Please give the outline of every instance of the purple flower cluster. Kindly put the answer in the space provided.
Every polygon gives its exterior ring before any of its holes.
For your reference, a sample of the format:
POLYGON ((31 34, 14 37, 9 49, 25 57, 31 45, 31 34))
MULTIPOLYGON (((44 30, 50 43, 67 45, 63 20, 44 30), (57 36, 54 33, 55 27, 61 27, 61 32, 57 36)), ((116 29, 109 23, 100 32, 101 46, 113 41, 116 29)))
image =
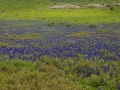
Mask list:
MULTIPOLYGON (((94 32, 94 34, 86 36, 83 35, 79 36, 72 36, 74 32, 75 33, 83 31, 84 30, 79 30, 77 27, 75 31, 74 28, 70 27, 66 27, 67 30, 63 30, 64 27, 59 27, 51 28, 42 24, 41 25, 38 21, 32 22, 28 21, 24 22, 24 21, 20 21, 19 24, 21 24, 21 22, 25 23, 26 25, 19 25, 14 26, 14 25, 16 21, 14 22, 9 21, 8 23, 4 22, 0 22, 0 33, 1 37, 0 38, 0 42, 5 43, 7 43, 7 45, 0 45, 0 55, 3 60, 6 58, 10 60, 14 59, 27 60, 33 61, 40 60, 44 56, 54 57, 61 58, 63 62, 68 58, 72 58, 74 61, 73 65, 78 63, 78 60, 82 59, 82 60, 97 61, 95 60, 101 61, 99 60, 103 61, 103 63, 97 66, 92 66, 91 64, 91 67, 87 66, 83 66, 79 67, 76 71, 77 76, 80 77, 88 78, 92 75, 95 75, 100 76, 104 74, 108 74, 110 78, 117 78, 119 74, 120 75, 115 64, 111 64, 111 63, 105 65, 106 61, 110 61, 108 62, 114 61, 116 62, 120 60, 120 42, 119 33, 110 33, 112 32, 106 33, 100 33, 93 31, 93 28, 90 29, 90 31, 94 32), (15 35, 24 36, 21 38, 11 38, 9 37, 13 35, 15 35), (40 37, 34 38, 33 39, 31 34, 38 34, 42 36, 40 37), (24 37, 25 34, 27 34, 31 35, 29 39, 29 37, 25 38, 24 37), (12 22, 13 26, 10 24, 12 22), (77 60, 75 60, 73 59, 77 59, 77 60)), ((101 80, 101 84, 107 85, 103 77, 101 80)), ((65 75, 66 74, 70 73, 66 70, 65 71, 65 75)), ((120 85, 118 85, 118 90, 120 90, 120 85)), ((66 64, 62 66, 66 66, 66 64)), ((101 88, 97 89, 101 90, 101 88)), ((81 27, 84 29, 83 26, 81 27)))
MULTIPOLYGON (((80 28, 80 27, 75 30, 74 29, 73 27, 66 27, 65 29, 67 30, 62 30, 64 27, 63 26, 59 27, 59 25, 55 25, 52 27, 51 27, 44 25, 45 23, 38 21, 1 21, 0 24, 0 29, 2 37, 2 39, 0 39, 0 42, 8 43, 10 45, 7 47, 0 47, 0 53, 3 55, 7 55, 11 58, 9 59, 15 58, 31 60, 31 59, 36 60, 45 55, 52 57, 56 57, 64 59, 67 58, 72 57, 70 58, 79 57, 77 58, 81 57, 78 55, 85 55, 84 59, 95 60, 95 59, 111 60, 115 61, 120 60, 120 41, 119 34, 111 33, 95 33, 95 29, 93 34, 89 36, 85 36, 83 35, 79 37, 80 36, 68 36, 71 35, 74 33, 83 31, 80 28), (12 38, 12 39, 8 36, 13 35, 20 35, 27 34, 31 35, 32 34, 36 34, 36 33, 41 35, 43 37, 31 38, 26 38, 22 37, 22 39, 20 38, 12 38), (16 49, 15 45, 19 44, 22 46, 17 48, 16 49), (56 30, 52 29, 54 28, 58 30, 56 30), (6 29, 3 31, 1 30, 6 29), (7 34, 7 38, 6 36, 7 34)), ((85 27, 85 26, 81 26, 83 30, 85 27)), ((86 30, 90 31, 87 29, 86 29, 86 30)), ((89 28, 92 29, 94 28, 89 28)))
POLYGON ((98 66, 95 68, 96 67, 91 67, 85 66, 87 67, 81 67, 77 69, 77 71, 78 77, 82 76, 89 77, 94 74, 95 75, 100 76, 98 75, 109 73, 109 75, 111 78, 116 77, 117 73, 116 74, 116 69, 113 69, 117 67, 115 65, 113 68, 113 66, 109 64, 106 66, 103 64, 98 66))
POLYGON ((55 35, 53 36, 49 36, 48 38, 40 39, 42 38, 32 39, 19 39, 11 40, 10 43, 14 45, 17 44, 19 44, 23 47, 9 47, 11 46, 5 47, 0 47, 0 48, 2 55, 9 55, 11 59, 12 58, 17 58, 19 57, 21 59, 29 59, 28 56, 30 57, 34 57, 34 60, 39 59, 40 56, 42 56, 46 55, 52 57, 65 58, 69 58, 69 57, 73 58, 75 57, 79 57, 79 54, 84 55, 86 55, 85 59, 93 60, 98 59, 110 60, 115 61, 120 60, 120 40, 118 39, 116 39, 114 40, 108 37, 103 39, 101 34, 101 37, 95 38, 95 36, 87 37, 68 37, 64 35, 55 35))

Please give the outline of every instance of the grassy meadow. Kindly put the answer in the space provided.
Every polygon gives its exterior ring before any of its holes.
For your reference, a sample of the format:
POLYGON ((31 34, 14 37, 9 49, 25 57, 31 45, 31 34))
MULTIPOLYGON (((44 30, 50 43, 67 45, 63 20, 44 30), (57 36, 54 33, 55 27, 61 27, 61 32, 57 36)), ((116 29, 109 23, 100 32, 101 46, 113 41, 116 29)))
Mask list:
POLYGON ((120 90, 120 6, 114 6, 113 3, 120 3, 120 0, 58 0, 12 0, 0 0, 0 90, 120 90), (53 5, 62 5, 64 4, 72 4, 82 6, 78 9, 50 9, 49 7, 53 5), (108 4, 108 6, 103 8, 89 8, 85 6, 89 4, 108 4))
POLYGON ((42 20, 47 22, 56 23, 62 23, 79 24, 89 24, 104 23, 102 22, 106 23, 119 22, 120 20, 120 8, 115 8, 115 10, 111 11, 110 12, 109 8, 101 9, 97 9, 81 8, 83 9, 69 10, 48 10, 50 9, 43 10, 45 9, 37 10, 17 10, 10 12, 12 11, 8 11, 6 12, 1 14, 0 17, 1 20, 42 20))
MULTIPOLYGON (((65 0, 64 2, 64 0, 60 2, 58 1, 60 0, 56 1, 52 1, 54 2, 47 0, 49 1, 44 2, 40 0, 36 1, 32 1, 28 3, 28 1, 27 0, 23 1, 19 1, 13 0, 15 1, 10 1, 10 0, 5 2, 4 0, 1 0, 1 6, 0 20, 41 20, 54 23, 64 23, 81 24, 98 23, 106 23, 119 22, 120 20, 120 7, 115 7, 114 10, 110 10, 110 7, 102 8, 84 8, 85 7, 78 9, 67 9, 57 10, 49 9, 49 6, 51 6, 58 3, 59 4, 64 4, 69 3, 65 0)), ((99 3, 96 1, 97 2, 87 1, 86 2, 81 0, 82 1, 77 2, 73 2, 77 4, 78 5, 84 6, 88 4, 86 3, 99 3)), ((101 2, 103 5, 104 3, 104 1, 98 1, 101 2)), ((110 4, 114 1, 109 2, 108 4, 110 4)), ((73 3, 72 0, 71 1, 70 3, 73 3)), ((116 0, 116 2, 120 2, 118 1, 116 0)))

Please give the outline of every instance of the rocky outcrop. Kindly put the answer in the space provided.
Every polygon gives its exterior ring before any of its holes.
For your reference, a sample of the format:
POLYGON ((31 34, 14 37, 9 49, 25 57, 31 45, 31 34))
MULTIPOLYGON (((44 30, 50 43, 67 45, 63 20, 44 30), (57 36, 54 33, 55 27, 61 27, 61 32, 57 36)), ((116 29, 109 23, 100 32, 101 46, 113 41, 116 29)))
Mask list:
POLYGON ((89 4, 85 7, 94 8, 103 8, 104 6, 105 5, 97 4, 89 4))
POLYGON ((65 4, 67 5, 55 5, 48 7, 51 9, 77 9, 81 7, 79 6, 78 6, 70 4, 65 4))

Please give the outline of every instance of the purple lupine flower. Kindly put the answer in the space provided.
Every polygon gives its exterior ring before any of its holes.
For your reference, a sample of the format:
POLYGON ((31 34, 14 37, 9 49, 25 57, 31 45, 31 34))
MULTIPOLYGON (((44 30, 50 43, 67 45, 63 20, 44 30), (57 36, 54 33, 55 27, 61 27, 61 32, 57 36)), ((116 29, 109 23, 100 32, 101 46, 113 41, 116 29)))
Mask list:
POLYGON ((80 73, 78 73, 78 77, 80 77, 80 73))
POLYGON ((113 77, 113 73, 111 71, 110 73, 110 77, 113 77))
POLYGON ((94 72, 94 68, 91 68, 91 71, 90 71, 92 75, 94 72))
POLYGON ((105 66, 103 67, 103 71, 105 74, 108 70, 109 72, 109 67, 105 66))
POLYGON ((86 67, 86 71, 87 73, 89 68, 87 67, 86 67))
POLYGON ((96 75, 100 76, 98 75, 100 75, 100 72, 97 66, 96 68, 96 75))
POLYGON ((79 68, 78 73, 81 73, 82 72, 82 68, 79 68))
POLYGON ((85 77, 88 78, 89 77, 88 73, 85 73, 85 77))
POLYGON ((98 88, 98 90, 103 90, 100 88, 98 88))
POLYGON ((114 71, 116 71, 116 67, 113 67, 114 71))
POLYGON ((96 74, 97 75, 99 76, 100 75, 100 71, 97 71, 96 74))
POLYGON ((120 90, 120 83, 118 86, 118 90, 120 90))
POLYGON ((12 55, 9 56, 10 59, 13 59, 14 57, 13 53, 12 55))
POLYGON ((112 67, 115 67, 114 63, 113 65, 112 63, 112 67))

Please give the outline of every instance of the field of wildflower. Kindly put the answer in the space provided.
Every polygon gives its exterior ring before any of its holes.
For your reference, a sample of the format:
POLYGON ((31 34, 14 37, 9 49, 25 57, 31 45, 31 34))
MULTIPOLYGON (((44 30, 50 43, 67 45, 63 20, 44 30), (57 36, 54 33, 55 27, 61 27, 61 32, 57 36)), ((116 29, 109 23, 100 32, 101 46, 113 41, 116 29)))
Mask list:
POLYGON ((120 90, 120 0, 0 0, 0 90, 120 90), (61 9, 51 9, 50 7, 56 5, 76 5, 80 7, 79 9, 67 9, 69 8, 61 9), (100 8, 92 8, 86 7, 91 4, 95 4, 105 6, 100 8))
POLYGON ((0 86, 1 90, 120 90, 120 30, 120 23, 103 24, 93 25, 94 24, 86 25, 73 25, 65 23, 56 24, 54 23, 47 23, 42 21, 36 20, 16 20, 2 21, 1 19, 0 24, 0 86))

